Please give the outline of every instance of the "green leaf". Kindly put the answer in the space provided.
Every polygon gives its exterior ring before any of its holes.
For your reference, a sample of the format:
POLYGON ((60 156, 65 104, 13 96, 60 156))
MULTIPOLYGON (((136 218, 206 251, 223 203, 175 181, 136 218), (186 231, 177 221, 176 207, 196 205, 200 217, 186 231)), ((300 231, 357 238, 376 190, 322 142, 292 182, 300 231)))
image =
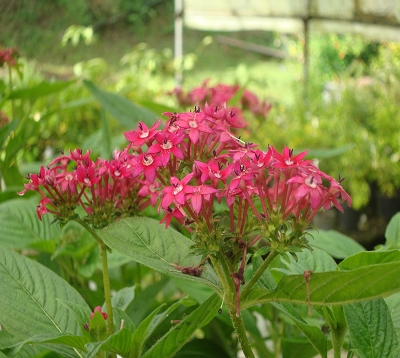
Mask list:
POLYGON ((155 317, 160 310, 165 304, 163 304, 156 308, 146 319, 141 322, 134 333, 132 337, 131 342, 130 356, 133 358, 141 358, 143 348, 146 341, 152 331, 155 317))
POLYGON ((37 85, 28 88, 16 90, 10 93, 8 97, 10 99, 18 99, 29 100, 33 101, 39 98, 62 90, 66 88, 77 81, 72 80, 71 81, 57 82, 43 82, 37 85))
POLYGON ((70 347, 75 348, 81 351, 86 351, 85 346, 89 341, 86 337, 73 335, 66 333, 60 333, 58 334, 42 334, 36 335, 17 344, 13 346, 0 349, 3 353, 10 357, 16 356, 22 347, 27 344, 32 344, 49 343, 66 346, 70 347))
POLYGON ((385 301, 389 310, 390 315, 397 335, 398 340, 400 341, 400 293, 396 293, 396 294, 390 296, 386 298, 385 297, 385 301))
MULTIPOLYGON (((270 269, 266 269, 262 274, 258 282, 260 286, 269 290, 275 290, 277 286, 277 284, 271 273, 270 269)), ((259 269, 263 262, 262 258, 257 257, 252 260, 253 264, 253 272, 255 272, 259 269)))
POLYGON ((265 246, 263 247, 262 247, 255 252, 253 256, 254 258, 259 257, 260 257, 266 254, 272 250, 270 247, 265 246))
MULTIPOLYGON (((312 305, 320 305, 320 306, 352 303, 382 297, 386 297, 400 291, 400 281, 392 278, 400 276, 400 266, 398 262, 390 262, 381 264, 366 266, 347 271, 317 272, 311 274, 309 282, 310 292, 310 301, 312 305)), ((282 277, 275 291, 271 291, 261 288, 253 288, 247 297, 243 298, 242 309, 258 303, 269 302, 273 301, 306 304, 307 300, 306 283, 303 275, 291 275, 282 277)))
MULTIPOLYGON (((349 144, 336 148, 327 148, 309 149, 309 153, 307 154, 307 158, 312 158, 325 159, 330 158, 344 154, 355 146, 355 144, 349 144)), ((296 149, 296 153, 304 151, 305 150, 300 149, 296 149)))
POLYGON ((290 274, 303 274, 307 270, 311 270, 314 272, 321 272, 334 271, 337 266, 333 258, 324 251, 316 248, 312 252, 307 249, 303 249, 303 251, 296 254, 297 260, 291 255, 286 255, 286 257, 281 257, 282 262, 287 266, 289 270, 275 269, 280 271, 287 272, 290 274))
POLYGON ((182 320, 182 322, 175 326, 144 354, 142 358, 156 358, 161 357, 166 358, 173 357, 179 350, 192 336, 195 331, 209 323, 216 314, 221 302, 218 295, 214 294, 194 311, 192 313, 182 320))
POLYGON ((85 325, 89 323, 91 311, 89 307, 77 304, 76 303, 64 300, 58 298, 57 300, 69 310, 70 312, 75 318, 77 322, 83 336, 90 337, 90 333, 85 329, 85 325))
POLYGON ((353 239, 342 234, 336 231, 330 230, 329 231, 323 230, 310 230, 309 234, 314 238, 309 240, 310 246, 318 248, 325 251, 330 255, 338 259, 343 259, 347 257, 362 251, 365 251, 365 249, 353 239))
POLYGON ((193 244, 191 240, 171 228, 166 229, 155 220, 146 217, 124 218, 100 231, 100 236, 109 247, 129 257, 135 261, 152 268, 165 274, 205 284, 217 291, 220 290, 219 282, 212 268, 209 264, 204 264, 204 269, 200 277, 183 274, 180 270, 176 269, 173 265, 178 264, 182 266, 197 266, 202 260, 201 254, 196 256, 192 254, 190 248, 193 244))
POLYGON ((391 248, 400 248, 400 213, 396 213, 391 219, 386 229, 385 234, 386 241, 386 245, 391 248))
POLYGON ((394 262, 400 261, 400 251, 396 250, 389 251, 381 251, 361 252, 355 255, 349 257, 342 261, 338 266, 340 269, 347 270, 355 269, 360 267, 379 264, 394 262))
POLYGON ((127 314, 126 312, 120 309, 113 307, 113 313, 114 323, 115 327, 125 328, 133 334, 136 328, 131 319, 127 314))
POLYGON ((179 289, 186 294, 190 295, 192 297, 200 304, 207 300, 214 292, 208 287, 204 285, 200 285, 196 282, 194 282, 174 277, 172 279, 173 282, 177 287, 179 289))
POLYGON ((130 331, 125 328, 123 328, 106 339, 105 341, 99 342, 90 343, 86 345, 87 352, 86 358, 95 358, 99 350, 103 350, 121 355, 123 357, 129 357, 130 349, 130 345, 132 334, 130 331))
MULTIPOLYGON (((314 356, 315 352, 319 353, 321 357, 326 358, 327 346, 328 343, 325 334, 321 331, 319 327, 309 325, 300 315, 293 306, 289 303, 284 302, 280 303, 276 303, 272 302, 271 304, 277 309, 285 314, 291 318, 296 326, 302 331, 314 348, 314 356)), ((268 270, 265 270, 259 281, 260 286, 267 289, 276 289, 276 283, 271 274, 268 270)), ((261 258, 253 260, 254 270, 256 270, 260 267, 262 263, 262 259, 261 258)), ((312 254, 309 250, 304 250, 309 253, 312 254)))
POLYGON ((82 81, 86 87, 108 112, 124 126, 128 129, 130 129, 137 125, 139 121, 144 122, 147 126, 152 126, 158 115, 144 108, 137 106, 132 102, 127 99, 116 94, 107 92, 101 89, 91 82, 87 80, 82 81))
POLYGON ((344 310, 348 326, 352 346, 354 350, 359 358, 381 358, 390 357, 391 353, 397 346, 397 339, 390 316, 388 307, 383 299, 377 299, 372 301, 362 302, 344 306, 344 310))
POLYGON ((309 341, 303 338, 294 339, 292 338, 285 338, 285 336, 282 340, 282 356, 286 358, 315 358, 316 356, 314 347, 310 343, 309 341))
POLYGON ((43 241, 57 239, 61 237, 61 231, 57 225, 51 225, 51 216, 44 216, 42 222, 37 218, 36 211, 36 207, 38 203, 38 198, 36 197, 28 200, 20 198, 12 200, 10 200, 0 204, 0 219, 1 231, 0 246, 9 248, 20 249, 29 248, 32 243, 39 241, 43 241))
POLYGON ((319 327, 310 325, 305 321, 290 303, 276 303, 272 302, 271 304, 280 311, 284 313, 291 318, 296 326, 302 331, 316 351, 322 358, 327 358, 328 343, 327 339, 325 335, 319 327))
POLYGON ((97 311, 96 311, 90 321, 89 328, 89 332, 92 338, 91 340, 94 341, 104 341, 108 336, 106 321, 103 316, 101 312, 97 311))
MULTIPOLYGON (((18 353, 18 358, 40 358, 47 357, 46 353, 49 353, 48 349, 40 346, 34 346, 28 345, 30 346, 23 346, 18 353)), ((14 345, 20 341, 9 333, 3 329, 0 332, 0 358, 4 358, 7 356, 1 352, 2 348, 10 347, 14 345)), ((52 352, 52 355, 56 356, 56 354, 57 353, 52 352)), ((61 356, 57 356, 58 357, 62 358, 61 356)))
POLYGON ((118 308, 124 311, 126 310, 126 309, 133 300, 135 296, 135 286, 131 286, 133 287, 126 287, 122 289, 115 293, 112 297, 112 307, 114 308, 118 308))
POLYGON ((45 334, 50 333, 69 333, 76 336, 80 331, 80 327, 68 309, 56 299, 60 299, 83 306, 87 306, 85 302, 75 289, 52 271, 41 265, 8 249, 0 248, 0 321, 3 327, 13 335, 23 340, 31 337, 39 333, 45 334))

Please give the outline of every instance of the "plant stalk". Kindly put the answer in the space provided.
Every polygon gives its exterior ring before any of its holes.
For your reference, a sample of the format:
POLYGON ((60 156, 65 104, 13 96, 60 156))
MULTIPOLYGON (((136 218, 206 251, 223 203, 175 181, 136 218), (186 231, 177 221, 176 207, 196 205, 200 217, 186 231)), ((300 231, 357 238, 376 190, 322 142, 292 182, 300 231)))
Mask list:
MULTIPOLYGON (((104 291, 105 300, 108 326, 109 335, 112 335, 114 332, 113 313, 112 309, 111 296, 110 281, 109 276, 107 254, 107 246, 93 229, 89 225, 79 218, 75 220, 89 232, 99 245, 100 252, 102 264, 102 271, 104 291)), ((111 355, 114 357, 116 355, 111 355)))
POLYGON ((257 282, 261 276, 268 267, 275 257, 278 256, 278 252, 275 250, 270 253, 259 268, 253 275, 244 288, 241 293, 241 297, 244 298, 247 296, 251 289, 257 282))
POLYGON ((247 335, 241 315, 237 318, 235 310, 230 310, 230 315, 233 326, 238 338, 242 350, 246 358, 255 358, 255 357, 248 339, 247 335))
POLYGON ((106 308, 108 319, 108 327, 109 335, 112 335, 114 332, 113 315, 111 299, 111 293, 109 275, 108 269, 107 252, 107 247, 103 241, 101 241, 100 246, 101 259, 102 263, 103 278, 104 292, 105 298, 106 308))

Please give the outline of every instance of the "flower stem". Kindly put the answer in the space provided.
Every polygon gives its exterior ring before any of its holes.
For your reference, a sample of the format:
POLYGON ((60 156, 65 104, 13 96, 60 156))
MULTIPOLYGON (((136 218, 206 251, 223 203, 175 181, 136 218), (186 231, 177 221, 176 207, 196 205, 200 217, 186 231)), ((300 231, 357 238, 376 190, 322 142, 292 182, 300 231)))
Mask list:
POLYGON ((108 327, 109 335, 112 335, 114 332, 113 315, 111 299, 111 293, 109 275, 108 269, 107 252, 107 247, 102 240, 99 245, 100 247, 101 258, 102 262, 103 280, 105 300, 108 319, 108 327))
POLYGON ((278 252, 276 251, 272 251, 264 261, 257 271, 254 273, 250 280, 249 280, 241 293, 241 298, 245 298, 248 293, 249 293, 251 289, 257 282, 261 276, 276 256, 278 256, 278 252))
POLYGON ((243 321, 241 317, 242 316, 237 317, 234 310, 231 310, 230 313, 231 320, 235 331, 237 335, 242 350, 246 358, 255 358, 254 354, 251 348, 246 332, 243 321))
POLYGON ((102 272, 103 280, 104 292, 106 307, 108 326, 109 335, 112 335, 114 332, 113 313, 111 299, 111 294, 109 274, 108 270, 107 251, 107 246, 93 229, 85 222, 79 218, 74 221, 76 221, 89 232, 99 245, 100 252, 102 264, 102 272))

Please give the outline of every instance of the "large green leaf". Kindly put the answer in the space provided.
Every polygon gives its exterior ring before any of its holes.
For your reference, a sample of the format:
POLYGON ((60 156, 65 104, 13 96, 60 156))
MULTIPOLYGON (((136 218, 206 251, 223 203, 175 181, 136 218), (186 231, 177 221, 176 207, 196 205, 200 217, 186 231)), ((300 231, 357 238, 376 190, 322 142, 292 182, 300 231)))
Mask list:
POLYGON ((124 126, 128 129, 135 127, 139 121, 143 122, 148 125, 152 125, 155 121, 158 115, 145 108, 136 105, 127 99, 116 94, 104 91, 88 80, 84 80, 84 84, 91 93, 101 104, 104 108, 124 126))
MULTIPOLYGON (((322 306, 327 305, 345 304, 369 300, 380 297, 386 297, 392 294, 400 291, 400 281, 396 279, 400 274, 400 266, 398 261, 394 262, 365 266, 356 269, 345 271, 337 271, 312 273, 309 280, 310 294, 310 303, 313 305, 318 305, 322 306)), ((251 292, 244 298, 242 307, 243 309, 247 307, 258 303, 275 301, 307 304, 307 299, 306 282, 303 275, 289 275, 282 278, 279 282, 276 290, 268 290, 261 288, 253 288, 251 292)))
POLYGON ((396 293, 396 294, 390 296, 386 298, 385 299, 386 304, 387 304, 392 321, 397 335, 398 340, 400 341, 400 293, 396 293))
POLYGON ((349 256, 353 255, 357 253, 366 250, 361 245, 351 238, 336 231, 330 230, 310 230, 309 232, 312 237, 309 241, 310 246, 318 248, 325 251, 330 255, 338 259, 343 259, 349 256))
POLYGON ((83 306, 87 306, 85 302, 75 289, 52 271, 41 265, 11 250, 0 247, 0 321, 2 326, 13 335, 22 340, 28 339, 39 333, 44 334, 69 333, 73 335, 79 334, 81 330, 75 318, 67 308, 56 299, 60 299, 83 306))
POLYGON ((390 357, 392 352, 396 349, 398 343, 387 305, 383 299, 378 299, 366 302, 361 302, 344 306, 344 310, 349 330, 352 347, 359 358, 383 358, 390 357))
POLYGON ((316 248, 312 252, 307 249, 302 249, 304 250, 296 254, 297 260, 291 255, 287 255, 284 257, 282 257, 282 261, 288 268, 288 270, 284 269, 274 269, 291 274, 303 274, 307 270, 311 270, 314 272, 321 272, 332 271, 336 269, 336 264, 333 258, 324 251, 316 248))
POLYGON ((201 261, 202 257, 191 254, 190 247, 193 243, 191 240, 171 228, 167 229, 156 220, 144 217, 136 217, 123 219, 107 227, 100 232, 100 236, 109 247, 129 257, 135 261, 168 275, 183 278, 205 284, 218 291, 220 290, 219 282, 211 266, 206 264, 200 277, 183 274, 180 270, 176 269, 173 265, 177 264, 183 266, 197 266, 201 261))
POLYGON ((209 323, 216 314, 221 302, 218 295, 214 294, 194 311, 173 328, 145 353, 142 358, 156 358, 161 357, 166 358, 173 357, 176 352, 190 339, 195 331, 209 323))
MULTIPOLYGON (((46 348, 37 346, 33 346, 29 345, 30 346, 25 346, 21 348, 21 349, 18 353, 18 358, 42 358, 46 357, 46 353, 50 353, 46 348)), ((2 348, 10 347, 14 345, 20 341, 19 339, 15 339, 12 335, 3 329, 0 332, 0 358, 4 358, 7 356, 1 352, 2 348)), ((56 354, 52 352, 53 355, 58 358, 59 357, 61 358, 61 356, 56 356, 56 354)))
MULTIPOLYGON (((73 335, 66 333, 61 333, 57 334, 41 334, 25 340, 11 347, 6 348, 2 349, 3 353, 10 357, 14 357, 20 350, 24 345, 29 344, 37 344, 50 343, 75 348, 81 351, 85 351, 85 345, 89 342, 86 337, 73 335)), ((76 351, 76 357, 78 354, 76 351)))
POLYGON ((400 261, 400 251, 396 250, 391 250, 389 251, 381 251, 361 252, 355 255, 349 257, 342 261, 338 266, 341 270, 355 269, 364 266, 400 261))
MULTIPOLYGON (((277 303, 272 302, 272 305, 277 309, 285 314, 291 318, 296 326, 302 331, 314 348, 314 355, 315 351, 319 353, 321 357, 326 358, 326 354, 328 345, 327 339, 325 335, 320 329, 319 327, 309 325, 300 315, 294 307, 294 306, 287 302, 277 303)), ((268 270, 266 270, 261 277, 259 281, 259 285, 264 288, 269 289, 276 289, 276 284, 272 276, 268 270)), ((254 270, 258 270, 262 263, 262 258, 255 258, 253 261, 254 270)), ((309 250, 306 250, 305 255, 308 256, 309 250)), ((310 269, 309 267, 304 269, 310 269)), ((299 257, 299 262, 301 259, 299 257)))
POLYGON ((0 223, 1 227, 0 246, 17 249, 29 248, 31 244, 38 241, 42 241, 61 238, 61 231, 57 225, 51 225, 51 216, 44 215, 42 223, 38 218, 36 214, 36 207, 38 203, 37 197, 35 197, 29 200, 20 198, 12 200, 10 200, 0 204, 0 223))
POLYGON ((133 287, 126 287, 122 289, 115 293, 112 297, 112 307, 114 308, 118 308, 124 311, 126 310, 126 309, 133 300, 135 296, 135 286, 131 286, 133 287))
POLYGON ((29 87, 30 88, 20 89, 16 90, 10 93, 8 97, 10 99, 18 99, 29 100, 33 101, 41 97, 57 92, 66 88, 76 81, 72 80, 71 81, 57 82, 43 82, 37 85, 29 87))

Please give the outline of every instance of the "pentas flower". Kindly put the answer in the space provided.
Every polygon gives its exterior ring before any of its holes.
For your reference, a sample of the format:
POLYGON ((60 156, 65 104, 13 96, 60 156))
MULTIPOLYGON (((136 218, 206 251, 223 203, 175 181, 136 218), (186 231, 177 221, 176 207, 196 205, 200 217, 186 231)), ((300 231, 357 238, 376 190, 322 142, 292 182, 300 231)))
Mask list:
POLYGON ((221 183, 219 182, 225 183, 229 175, 231 170, 231 166, 224 166, 223 162, 218 158, 212 158, 208 163, 204 163, 199 161, 194 161, 195 165, 201 171, 200 178, 201 183, 204 183, 211 179, 211 183, 221 183))
POLYGON ((138 192, 138 195, 144 197, 149 197, 152 206, 156 206, 159 197, 161 193, 161 185, 156 181, 152 183, 150 181, 146 180, 146 181, 142 182, 140 188, 138 192))
POLYGON ((86 167, 82 165, 79 165, 76 171, 76 175, 78 182, 79 182, 88 187, 90 187, 96 184, 100 179, 100 178, 97 174, 94 167, 92 166, 86 167))
POLYGON ((204 200, 209 202, 211 195, 217 193, 217 189, 209 186, 204 185, 200 185, 200 186, 193 187, 192 192, 187 195, 187 198, 190 199, 191 205, 195 213, 198 214, 200 213, 202 206, 204 200))
POLYGON ((174 218, 179 222, 183 224, 183 218, 186 217, 186 213, 179 207, 173 208, 168 207, 164 209, 165 214, 164 218, 161 219, 160 223, 165 223, 167 229, 172 219, 173 218, 174 218))
POLYGON ((293 149, 289 149, 289 148, 285 146, 283 150, 282 154, 281 154, 272 147, 271 146, 274 156, 276 160, 273 166, 278 168, 285 169, 300 166, 306 166, 311 163, 312 163, 312 160, 303 160, 306 155, 307 155, 308 151, 303 152, 298 154, 295 156, 293 156, 293 149))
POLYGON ((287 183, 296 183, 300 184, 295 190, 294 196, 297 201, 301 201, 300 200, 308 195, 311 203, 311 208, 314 209, 321 207, 321 203, 324 201, 326 194, 322 185, 322 180, 321 176, 317 173, 313 173, 309 174, 300 173, 287 181, 287 183))
POLYGON ((153 154, 147 153, 142 153, 136 157, 136 162, 132 172, 134 177, 137 176, 143 172, 146 179, 152 183, 154 182, 158 168, 162 165, 162 161, 160 157, 153 154))
POLYGON ((51 204, 52 202, 53 201, 49 198, 45 197, 41 199, 37 207, 36 212, 38 217, 41 222, 42 220, 42 216, 48 212, 49 212, 49 209, 47 208, 47 204, 51 204))
POLYGON ((148 153, 155 154, 159 153, 160 155, 162 165, 165 166, 169 161, 171 157, 171 153, 175 157, 181 160, 184 160, 184 154, 182 150, 177 145, 182 141, 184 137, 184 133, 174 133, 168 132, 166 133, 158 133, 155 137, 157 143, 154 144, 148 149, 148 153))
POLYGON ((194 112, 189 112, 181 114, 178 120, 174 123, 181 128, 188 129, 188 134, 191 141, 195 144, 199 141, 200 132, 212 134, 210 133, 214 133, 207 123, 204 123, 206 116, 204 112, 200 112, 197 108, 194 112))
POLYGON ((194 192, 193 186, 188 185, 192 178, 194 174, 190 173, 181 180, 173 176, 170 180, 171 185, 163 189, 163 196, 161 206, 164 210, 168 208, 173 203, 178 206, 184 205, 187 199, 186 194, 194 192))
POLYGON ((141 122, 140 121, 135 132, 135 130, 130 130, 129 132, 125 132, 124 135, 126 139, 132 143, 132 145, 137 146, 141 146, 145 143, 150 141, 155 135, 157 133, 156 129, 160 126, 161 122, 160 120, 157 120, 154 124, 150 129, 147 127, 145 123, 141 122))

